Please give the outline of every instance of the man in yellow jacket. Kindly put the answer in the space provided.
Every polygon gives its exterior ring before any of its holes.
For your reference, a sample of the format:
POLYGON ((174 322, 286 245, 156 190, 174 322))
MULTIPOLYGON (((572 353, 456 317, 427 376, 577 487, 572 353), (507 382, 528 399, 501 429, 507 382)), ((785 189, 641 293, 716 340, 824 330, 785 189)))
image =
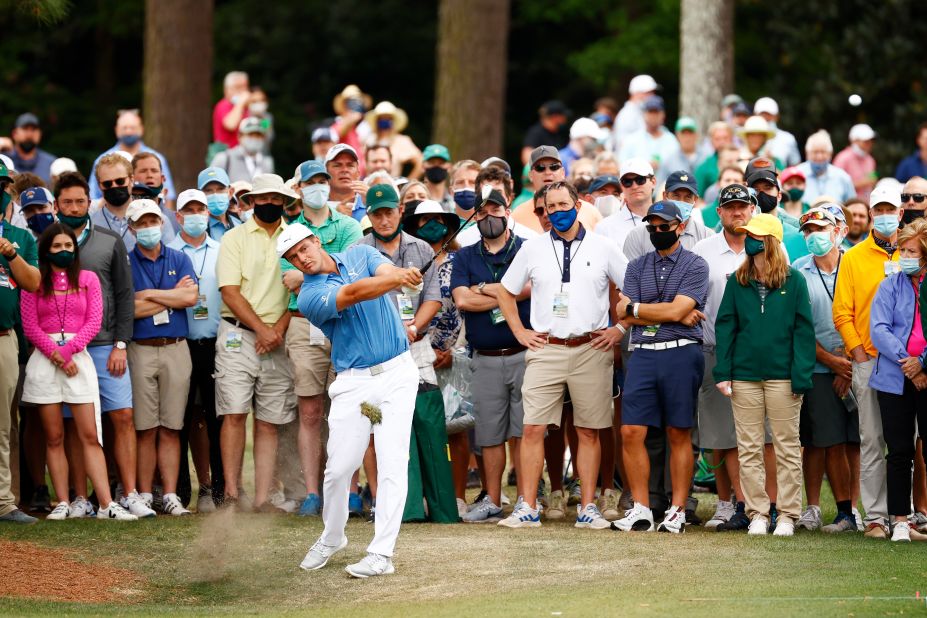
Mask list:
POLYGON ((878 353, 870 337, 870 306, 880 283, 888 276, 899 271, 897 247, 897 229, 903 213, 899 188, 882 186, 872 191, 870 198, 870 212, 873 223, 872 233, 862 242, 847 251, 839 265, 833 304, 834 323, 844 342, 853 364, 852 387, 858 401, 860 444, 860 481, 861 499, 865 513, 865 533, 868 537, 883 538, 887 536, 886 472, 884 454, 885 445, 882 432, 881 417, 875 390, 869 388, 870 376, 875 366, 878 353))

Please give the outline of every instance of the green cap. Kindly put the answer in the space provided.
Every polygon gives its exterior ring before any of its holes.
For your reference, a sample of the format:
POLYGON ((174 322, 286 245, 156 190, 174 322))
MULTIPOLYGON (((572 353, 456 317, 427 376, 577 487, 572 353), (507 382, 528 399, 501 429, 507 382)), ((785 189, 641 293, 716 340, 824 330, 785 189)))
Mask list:
POLYGON ((675 132, 685 131, 686 130, 696 132, 698 132, 698 125, 695 119, 691 117, 683 116, 679 117, 675 125, 675 132))
POLYGON ((12 183, 12 178, 7 167, 4 163, 0 162, 0 180, 5 180, 12 183))
POLYGON ((378 184, 369 188, 366 197, 366 209, 368 213, 383 208, 398 208, 399 204, 399 198, 397 192, 391 185, 385 184, 378 184))
POLYGON ((446 146, 439 144, 431 144, 424 149, 423 154, 423 160, 427 161, 432 158, 440 158, 450 162, 451 158, 450 153, 446 146))

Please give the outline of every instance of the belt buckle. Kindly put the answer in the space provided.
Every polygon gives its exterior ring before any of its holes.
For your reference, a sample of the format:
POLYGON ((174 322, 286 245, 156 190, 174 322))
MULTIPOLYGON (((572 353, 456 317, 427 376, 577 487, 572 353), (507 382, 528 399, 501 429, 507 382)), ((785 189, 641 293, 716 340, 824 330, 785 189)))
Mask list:
POLYGON ((370 374, 372 376, 381 375, 384 371, 384 369, 382 364, 378 364, 369 368, 370 374))

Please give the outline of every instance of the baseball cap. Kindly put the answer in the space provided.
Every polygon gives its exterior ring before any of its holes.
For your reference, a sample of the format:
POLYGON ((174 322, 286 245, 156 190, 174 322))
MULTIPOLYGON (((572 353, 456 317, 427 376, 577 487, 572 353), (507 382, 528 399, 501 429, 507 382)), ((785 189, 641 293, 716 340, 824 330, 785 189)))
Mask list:
POLYGON ((538 147, 531 151, 530 158, 530 164, 532 167, 540 160, 546 158, 552 158, 559 162, 562 162, 559 152, 555 147, 544 145, 538 147))
POLYGON ((247 181, 236 181, 230 185, 235 195, 239 195, 243 192, 250 192, 252 189, 252 184, 247 181))
POLYGON ((639 176, 654 176, 654 171, 649 161, 642 158, 632 158, 625 161, 620 164, 620 176, 623 177, 628 174, 635 174, 639 176))
POLYGON ((38 118, 35 114, 31 113, 23 113, 17 117, 16 122, 15 120, 14 128, 20 128, 30 126, 40 127, 40 123, 38 118))
POLYGON ((61 157, 54 160, 51 164, 49 169, 51 176, 56 177, 66 172, 77 172, 78 170, 76 163, 72 159, 65 157, 61 157))
POLYGON ((891 205, 896 208, 900 208, 902 203, 900 193, 900 189, 896 187, 888 185, 879 186, 877 185, 870 194, 870 209, 881 203, 886 203, 891 205))
POLYGON ((128 219, 134 223, 147 214, 154 214, 163 220, 163 214, 159 206, 153 201, 149 199, 140 199, 132 202, 127 212, 128 219))
POLYGON ((636 76, 630 80, 628 93, 632 95, 638 94, 656 91, 660 87, 652 76, 644 74, 636 76))
POLYGON ((753 217, 746 225, 736 228, 737 233, 748 232, 757 236, 772 236, 781 242, 783 237, 783 227, 777 216, 765 213, 763 213, 753 217))
POLYGON ((397 192, 391 185, 385 184, 378 184, 369 188, 366 195, 366 209, 368 213, 375 211, 382 208, 399 208, 399 198, 397 192))
POLYGON ((620 179, 614 175, 602 175, 594 178, 589 187, 589 192, 595 192, 609 185, 612 185, 620 189, 620 179))
POLYGON ((699 130, 697 121, 693 118, 688 116, 683 116, 678 118, 674 129, 675 132, 686 131, 686 130, 696 132, 699 130))
POLYGON ((277 240, 276 250, 279 258, 283 258, 286 253, 304 239, 314 236, 313 232, 306 226, 301 223, 293 223, 284 228, 277 240))
POLYGON ((779 176, 779 181, 784 184, 784 183, 793 178, 801 178, 802 180, 806 180, 805 174, 796 166, 790 166, 782 171, 782 172, 779 176))
POLYGON ((11 172, 15 173, 16 171, 15 166, 12 161, 7 155, 0 153, 0 163, 3 167, 3 174, 0 174, 0 178, 5 177, 11 180, 12 178, 10 175, 11 172))
POLYGON ((323 163, 313 159, 312 160, 308 160, 300 164, 296 171, 296 175, 301 182, 305 182, 317 175, 323 175, 330 179, 331 175, 327 171, 323 163))
POLYGON ((247 117, 240 122, 239 129, 239 134, 258 133, 264 134, 266 130, 259 118, 253 117, 247 117))
POLYGON ((500 205, 504 206, 504 207, 508 205, 502 193, 496 189, 492 189, 485 198, 481 201, 481 206, 489 202, 500 205))
POLYGON ((876 132, 867 124, 856 124, 849 130, 849 141, 866 141, 874 139, 876 136, 876 132))
POLYGON ((681 188, 687 189, 698 197, 698 188, 693 174, 684 170, 679 170, 670 174, 666 181, 665 186, 665 191, 675 191, 681 188))
POLYGON ((4 180, 8 182, 12 182, 12 177, 9 169, 5 162, 0 161, 0 180, 4 180))
POLYGON ((826 227, 828 225, 832 225, 836 227, 837 223, 835 216, 831 211, 823 207, 818 207, 810 209, 799 218, 800 229, 804 229, 808 226, 826 227))
POLYGON ((490 167, 495 167, 502 170, 511 175, 511 169, 508 163, 504 160, 500 158, 495 156, 491 156, 480 163, 481 170, 490 167))
POLYGON ((195 189, 188 189, 183 191, 178 195, 177 204, 177 211, 182 211, 186 205, 192 202, 197 202, 206 205, 207 203, 207 197, 201 190, 195 189))
POLYGON ((322 141, 329 141, 333 142, 336 141, 333 130, 329 127, 319 127, 312 131, 311 138, 311 143, 316 143, 322 141))
POLYGON ((757 182, 761 180, 767 180, 778 186, 778 175, 774 162, 766 157, 758 157, 751 160, 748 164, 745 170, 745 181, 748 186, 752 186, 757 182))
POLYGON ((451 160, 450 152, 446 146, 439 144, 431 144, 426 147, 423 152, 423 160, 427 161, 428 159, 435 158, 440 158, 446 161, 450 162, 451 160))
POLYGON ((769 97, 762 97, 754 103, 753 113, 756 114, 767 113, 773 115, 779 115, 779 107, 776 101, 769 97))
POLYGON ((721 106, 726 108, 738 104, 744 103, 743 99, 740 95, 733 93, 724 96, 721 102, 721 106))
POLYGON ((352 156, 358 162, 359 158, 355 149, 347 143, 338 143, 331 147, 326 154, 324 161, 326 165, 337 157, 340 153, 346 152, 352 156))
POLYGON ((21 208, 24 210, 29 207, 39 205, 43 206, 53 202, 54 198, 42 187, 31 187, 22 192, 19 200, 21 208))
POLYGON ((160 192, 140 181, 135 181, 132 186, 130 192, 134 195, 140 194, 147 198, 154 199, 159 198, 160 192))
POLYGON ((230 180, 228 174, 224 169, 217 167, 209 167, 198 173, 197 188, 201 190, 210 182, 217 182, 226 187, 230 186, 230 180))
POLYGON ((547 115, 563 115, 567 116, 571 115, 571 111, 561 100, 550 100, 541 105, 541 112, 547 115))
POLYGON ((838 223, 846 223, 846 216, 844 212, 843 208, 839 203, 833 202, 829 202, 820 205, 820 207, 830 212, 838 223))
POLYGON ((585 117, 576 120, 572 125, 569 133, 570 139, 577 139, 585 137, 589 137, 598 140, 603 139, 607 136, 608 131, 601 128, 596 121, 591 118, 585 117))
POLYGON ((646 99, 643 103, 642 108, 645 111, 665 111, 665 106, 663 98, 657 95, 652 95, 646 99))
POLYGON ((749 192, 748 188, 744 185, 735 183, 722 188, 719 194, 719 206, 722 207, 734 202, 751 203, 749 192))
POLYGON ((676 221, 683 222, 684 218, 680 210, 672 200, 662 200, 651 205, 643 219, 646 220, 653 216, 658 217, 666 221, 676 221))
POLYGON ((732 108, 732 115, 743 115, 750 116, 751 112, 750 108, 742 101, 734 104, 732 108))

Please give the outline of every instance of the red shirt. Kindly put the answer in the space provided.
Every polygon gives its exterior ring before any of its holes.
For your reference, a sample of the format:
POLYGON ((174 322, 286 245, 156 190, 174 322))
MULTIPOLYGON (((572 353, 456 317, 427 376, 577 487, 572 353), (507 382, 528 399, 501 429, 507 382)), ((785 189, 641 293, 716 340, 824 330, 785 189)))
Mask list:
MULTIPOLYGON (((223 97, 214 107, 212 122, 213 126, 213 141, 226 144, 230 148, 234 147, 238 145, 238 133, 237 128, 230 131, 224 127, 223 122, 225 117, 234 107, 233 103, 229 100, 223 97)), ((241 118, 248 117, 247 109, 241 118)))

